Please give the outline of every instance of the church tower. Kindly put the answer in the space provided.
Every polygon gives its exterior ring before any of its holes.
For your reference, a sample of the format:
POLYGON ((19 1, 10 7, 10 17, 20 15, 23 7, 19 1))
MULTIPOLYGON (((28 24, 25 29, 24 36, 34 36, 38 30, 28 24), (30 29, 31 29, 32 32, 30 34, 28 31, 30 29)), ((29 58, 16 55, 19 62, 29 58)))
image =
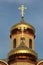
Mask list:
POLYGON ((37 54, 34 50, 34 44, 35 34, 35 30, 33 26, 27 23, 25 23, 24 18, 24 10, 28 8, 24 7, 24 6, 23 4, 20 8, 19 6, 19 10, 21 10, 21 19, 20 23, 17 24, 12 26, 10 31, 11 45, 11 50, 8 54, 8 61, 9 65, 36 65, 37 63, 37 54))

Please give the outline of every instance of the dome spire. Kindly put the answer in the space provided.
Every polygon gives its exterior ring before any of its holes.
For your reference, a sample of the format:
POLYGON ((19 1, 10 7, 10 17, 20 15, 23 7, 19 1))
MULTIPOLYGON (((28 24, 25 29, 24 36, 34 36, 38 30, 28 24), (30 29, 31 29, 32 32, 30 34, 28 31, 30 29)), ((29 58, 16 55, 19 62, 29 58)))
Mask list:
POLYGON ((17 9, 21 10, 21 17, 24 18, 24 10, 28 9, 25 7, 23 6, 25 5, 20 5, 22 6, 17 9))

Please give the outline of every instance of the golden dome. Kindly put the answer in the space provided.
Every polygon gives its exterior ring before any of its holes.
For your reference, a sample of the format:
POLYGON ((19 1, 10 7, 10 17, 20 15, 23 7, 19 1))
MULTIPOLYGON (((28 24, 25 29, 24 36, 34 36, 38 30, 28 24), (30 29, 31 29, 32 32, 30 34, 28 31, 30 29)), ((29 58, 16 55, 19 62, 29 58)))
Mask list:
POLYGON ((23 16, 21 22, 17 24, 12 26, 10 31, 11 33, 14 29, 18 28, 18 29, 22 27, 24 27, 26 30, 28 28, 33 30, 33 32, 35 32, 35 28, 31 25, 27 23, 25 23, 23 16))

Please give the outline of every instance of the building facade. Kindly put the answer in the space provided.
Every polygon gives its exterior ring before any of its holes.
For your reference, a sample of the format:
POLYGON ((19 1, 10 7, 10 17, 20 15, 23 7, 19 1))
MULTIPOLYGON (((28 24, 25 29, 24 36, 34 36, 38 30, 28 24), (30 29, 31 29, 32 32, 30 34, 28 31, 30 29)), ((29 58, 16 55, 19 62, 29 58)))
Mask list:
POLYGON ((5 65, 43 65, 43 60, 38 60, 38 54, 35 52, 34 47, 35 31, 35 28, 30 24, 26 23, 24 20, 24 10, 28 8, 24 7, 24 5, 23 5, 20 7, 19 8, 21 11, 21 19, 20 23, 18 23, 12 26, 10 32, 11 46, 11 50, 8 54, 8 59, 4 60, 5 59, 1 60, 0 59, 0 64, 5 65))

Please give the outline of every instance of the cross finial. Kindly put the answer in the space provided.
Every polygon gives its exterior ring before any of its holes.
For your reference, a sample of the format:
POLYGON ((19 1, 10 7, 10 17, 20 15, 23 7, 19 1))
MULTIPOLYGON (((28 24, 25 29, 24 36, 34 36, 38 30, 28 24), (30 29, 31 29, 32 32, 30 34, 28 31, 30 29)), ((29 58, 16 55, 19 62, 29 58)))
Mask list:
POLYGON ((24 10, 28 8, 24 7, 24 5, 20 5, 22 6, 17 9, 21 10, 21 16, 24 17, 24 10))

